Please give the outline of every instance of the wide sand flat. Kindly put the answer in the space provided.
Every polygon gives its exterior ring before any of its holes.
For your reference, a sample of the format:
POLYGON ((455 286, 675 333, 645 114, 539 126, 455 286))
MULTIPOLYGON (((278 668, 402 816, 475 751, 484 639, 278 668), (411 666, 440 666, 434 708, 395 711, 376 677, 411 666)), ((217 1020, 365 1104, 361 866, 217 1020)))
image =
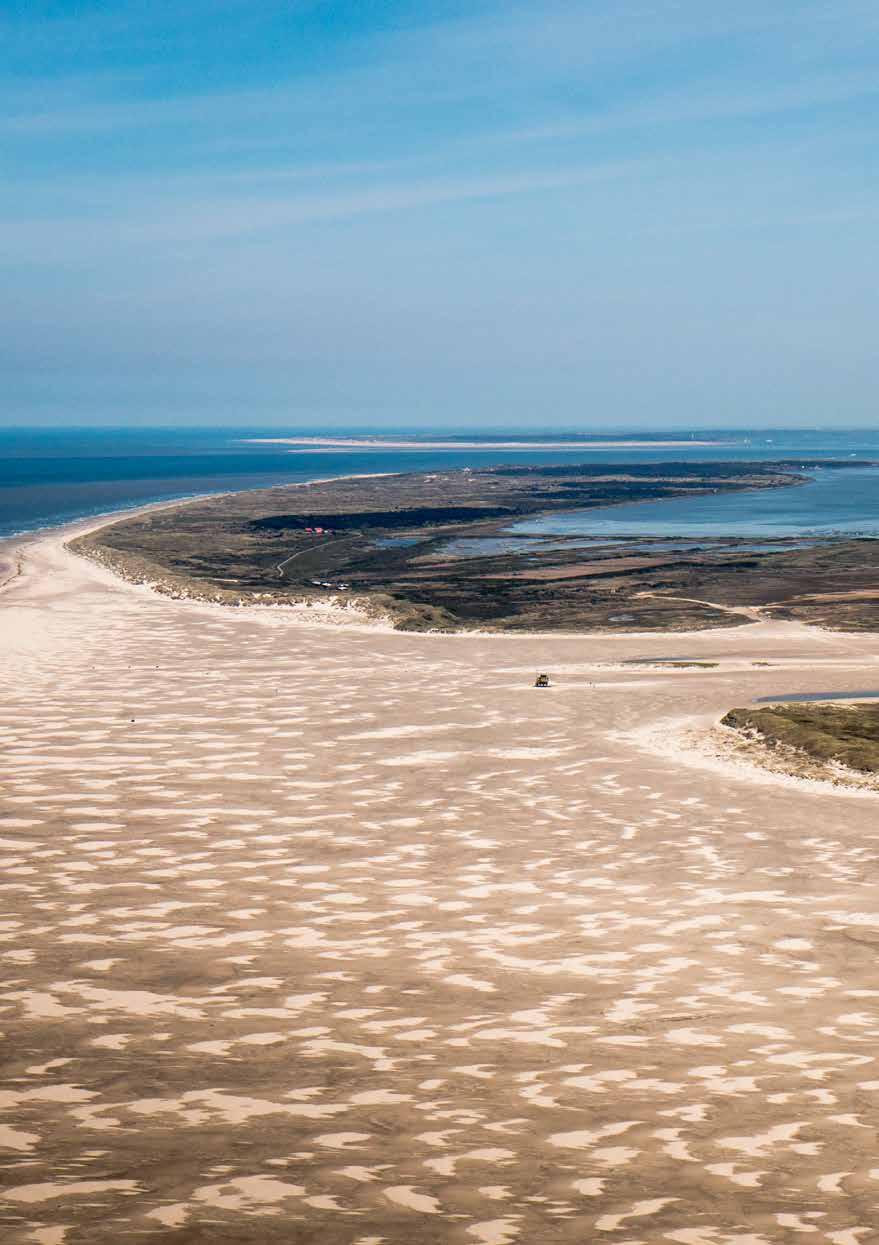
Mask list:
POLYGON ((730 1245, 793 1242, 870 1245, 879 1224, 879 796, 800 786, 673 752, 665 724, 710 720, 753 696, 814 689, 879 687, 879 639, 769 623, 692 635, 561 638, 415 636, 300 626, 282 611, 235 611, 171 601, 117 582, 46 537, 28 548, 23 573, 2 591, 0 1021, 5 1047, 0 1123, 6 1240, 57 1245, 128 1242, 246 1242, 293 1245, 513 1244, 730 1245), (619 668, 615 662, 654 655, 719 661, 716 670, 619 668), (554 674, 549 692, 530 686, 538 669, 554 674))

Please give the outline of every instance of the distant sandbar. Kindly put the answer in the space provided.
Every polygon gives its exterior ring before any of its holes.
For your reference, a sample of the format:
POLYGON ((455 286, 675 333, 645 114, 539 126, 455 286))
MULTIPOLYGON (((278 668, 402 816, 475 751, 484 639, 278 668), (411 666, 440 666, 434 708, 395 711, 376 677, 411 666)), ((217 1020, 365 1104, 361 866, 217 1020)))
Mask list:
POLYGON ((639 449, 673 449, 691 447, 717 447, 728 443, 720 441, 698 440, 654 440, 518 441, 478 441, 397 439, 393 440, 373 437, 353 438, 310 437, 281 437, 277 438, 247 438, 246 443, 284 445, 305 449, 417 450, 421 449, 442 450, 570 450, 639 449))

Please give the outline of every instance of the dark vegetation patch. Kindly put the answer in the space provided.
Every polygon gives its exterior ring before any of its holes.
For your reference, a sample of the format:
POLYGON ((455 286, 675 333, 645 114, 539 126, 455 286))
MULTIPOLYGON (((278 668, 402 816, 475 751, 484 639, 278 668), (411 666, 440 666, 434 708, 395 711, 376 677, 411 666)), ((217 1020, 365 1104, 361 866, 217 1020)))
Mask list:
POLYGON ((735 708, 722 719, 723 724, 747 735, 756 735, 770 748, 782 746, 795 749, 820 762, 840 764, 857 771, 873 774, 879 773, 879 704, 860 704, 847 706, 812 703, 775 705, 762 708, 735 708))
POLYGON ((635 659, 621 663, 625 665, 635 665, 642 666, 655 665, 665 669, 688 669, 692 668, 705 669, 715 669, 719 666, 718 662, 695 660, 684 660, 652 659, 635 659))
POLYGON ((359 511, 334 513, 288 514, 253 520, 249 526, 256 531, 278 531, 314 529, 319 527, 333 531, 354 531, 407 529, 424 526, 445 525, 506 517, 512 520, 518 512, 511 507, 493 506, 451 507, 426 507, 391 510, 359 511))
POLYGON ((865 464, 846 459, 840 460, 781 460, 770 463, 758 463, 743 461, 709 463, 694 461, 666 461, 659 463, 630 463, 623 465, 612 465, 605 463, 588 463, 572 465, 536 465, 506 466, 493 469, 498 476, 515 477, 540 477, 555 478, 562 477, 601 478, 610 472, 623 473, 630 479, 647 478, 654 480, 670 479, 685 480, 704 479, 708 468, 715 480, 737 481, 754 475, 756 469, 767 467, 776 472, 797 472, 812 467, 851 468, 865 464))

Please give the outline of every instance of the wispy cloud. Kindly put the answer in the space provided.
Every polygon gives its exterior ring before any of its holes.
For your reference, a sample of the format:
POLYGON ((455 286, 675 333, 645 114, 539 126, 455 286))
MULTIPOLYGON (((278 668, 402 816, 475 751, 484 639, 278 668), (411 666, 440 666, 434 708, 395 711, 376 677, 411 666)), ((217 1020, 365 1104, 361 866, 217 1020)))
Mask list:
POLYGON ((664 92, 642 99, 635 105, 599 108, 584 115, 512 130, 496 136, 506 141, 549 140, 612 132, 616 130, 660 127, 668 125, 777 118, 786 114, 830 109, 837 105, 864 102, 870 104, 879 99, 879 77, 874 73, 857 73, 760 88, 752 83, 737 83, 729 80, 697 85, 686 91, 664 92))
MULTIPOLYGON (((429 371, 432 354, 467 359, 473 380, 482 365, 517 375, 531 357, 555 361, 577 394, 603 375, 605 394, 633 384, 652 349, 654 384, 695 368, 694 355, 723 359, 731 339, 764 378, 773 371, 771 320, 788 316, 785 349, 800 325, 814 341, 817 304, 830 286, 838 289, 838 320, 858 351, 872 343, 877 301, 863 277, 879 189, 873 153, 879 92, 879 12, 871 0, 742 0, 734 5, 692 0, 539 0, 529 5, 426 0, 423 5, 274 0, 122 0, 117 4, 76 6, 76 18, 49 20, 33 5, 28 18, 0 23, 6 59, 0 74, 0 144, 7 174, 0 226, 7 310, 2 322, 9 360, 43 358, 50 335, 57 359, 94 359, 124 374, 124 358, 177 360, 220 371, 228 357, 296 361, 297 383, 326 395, 339 350, 360 360, 355 380, 377 401, 398 366, 417 395, 424 389, 408 360, 429 371), (848 304, 839 292, 845 281, 860 291, 848 304)), ((440 391, 445 372, 430 372, 440 391)))
MULTIPOLYGON (((490 101, 492 107, 482 123, 526 111, 548 113, 546 124, 512 131, 539 136, 614 123, 627 125, 754 115, 844 101, 875 90, 879 18, 874 8, 849 0, 830 6, 819 2, 709 6, 695 0, 657 0, 653 3, 565 4, 483 11, 458 20, 429 20, 406 30, 369 31, 347 41, 345 55, 322 65, 293 54, 285 70, 272 65, 269 85, 244 79, 233 89, 190 73, 166 80, 147 57, 142 65, 124 71, 100 66, 89 76, 36 80, 30 75, 5 84, 0 133, 49 140, 67 135, 183 128, 247 132, 254 142, 298 126, 389 126, 405 137, 413 108, 422 119, 442 118, 445 136, 469 133, 474 119, 466 107, 490 101), (827 40, 835 37, 835 56, 845 61, 843 74, 828 69, 827 40), (661 62, 672 56, 674 90, 661 62), (553 126, 552 114, 562 111, 573 119, 553 126)), ((76 23, 81 28, 108 20, 99 13, 76 23)), ((128 17, 149 24, 149 6, 128 17)), ((233 17, 247 8, 235 3, 223 6, 233 17)), ((159 3, 152 22, 170 10, 159 3)))
POLYGON ((58 251, 53 239, 61 226, 62 248, 70 250, 142 247, 157 243, 207 242, 225 239, 254 237, 314 222, 328 222, 478 200, 507 198, 573 189, 618 179, 644 176, 644 160, 609 162, 588 167, 570 167, 552 172, 535 170, 468 178, 442 177, 382 183, 367 189, 349 189, 332 193, 289 194, 282 197, 244 192, 233 197, 216 193, 202 197, 191 193, 199 183, 189 182, 190 195, 183 200, 178 195, 145 203, 127 193, 122 200, 86 204, 86 214, 42 221, 7 218, 0 230, 0 247, 10 255, 43 257, 47 263, 56 262, 58 251), (112 224, 112 235, 108 238, 107 225, 112 224))

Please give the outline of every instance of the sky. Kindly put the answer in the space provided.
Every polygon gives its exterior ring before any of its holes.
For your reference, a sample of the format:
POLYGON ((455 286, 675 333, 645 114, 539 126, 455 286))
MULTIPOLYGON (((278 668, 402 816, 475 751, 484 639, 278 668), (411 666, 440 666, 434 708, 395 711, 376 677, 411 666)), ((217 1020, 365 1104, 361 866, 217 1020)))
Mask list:
POLYGON ((615 428, 871 425, 877 424, 879 7, 871 0, 532 0, 529 4, 411 0, 6 0, 0 9, 0 290, 0 421, 6 425, 175 423, 333 427, 615 428))

